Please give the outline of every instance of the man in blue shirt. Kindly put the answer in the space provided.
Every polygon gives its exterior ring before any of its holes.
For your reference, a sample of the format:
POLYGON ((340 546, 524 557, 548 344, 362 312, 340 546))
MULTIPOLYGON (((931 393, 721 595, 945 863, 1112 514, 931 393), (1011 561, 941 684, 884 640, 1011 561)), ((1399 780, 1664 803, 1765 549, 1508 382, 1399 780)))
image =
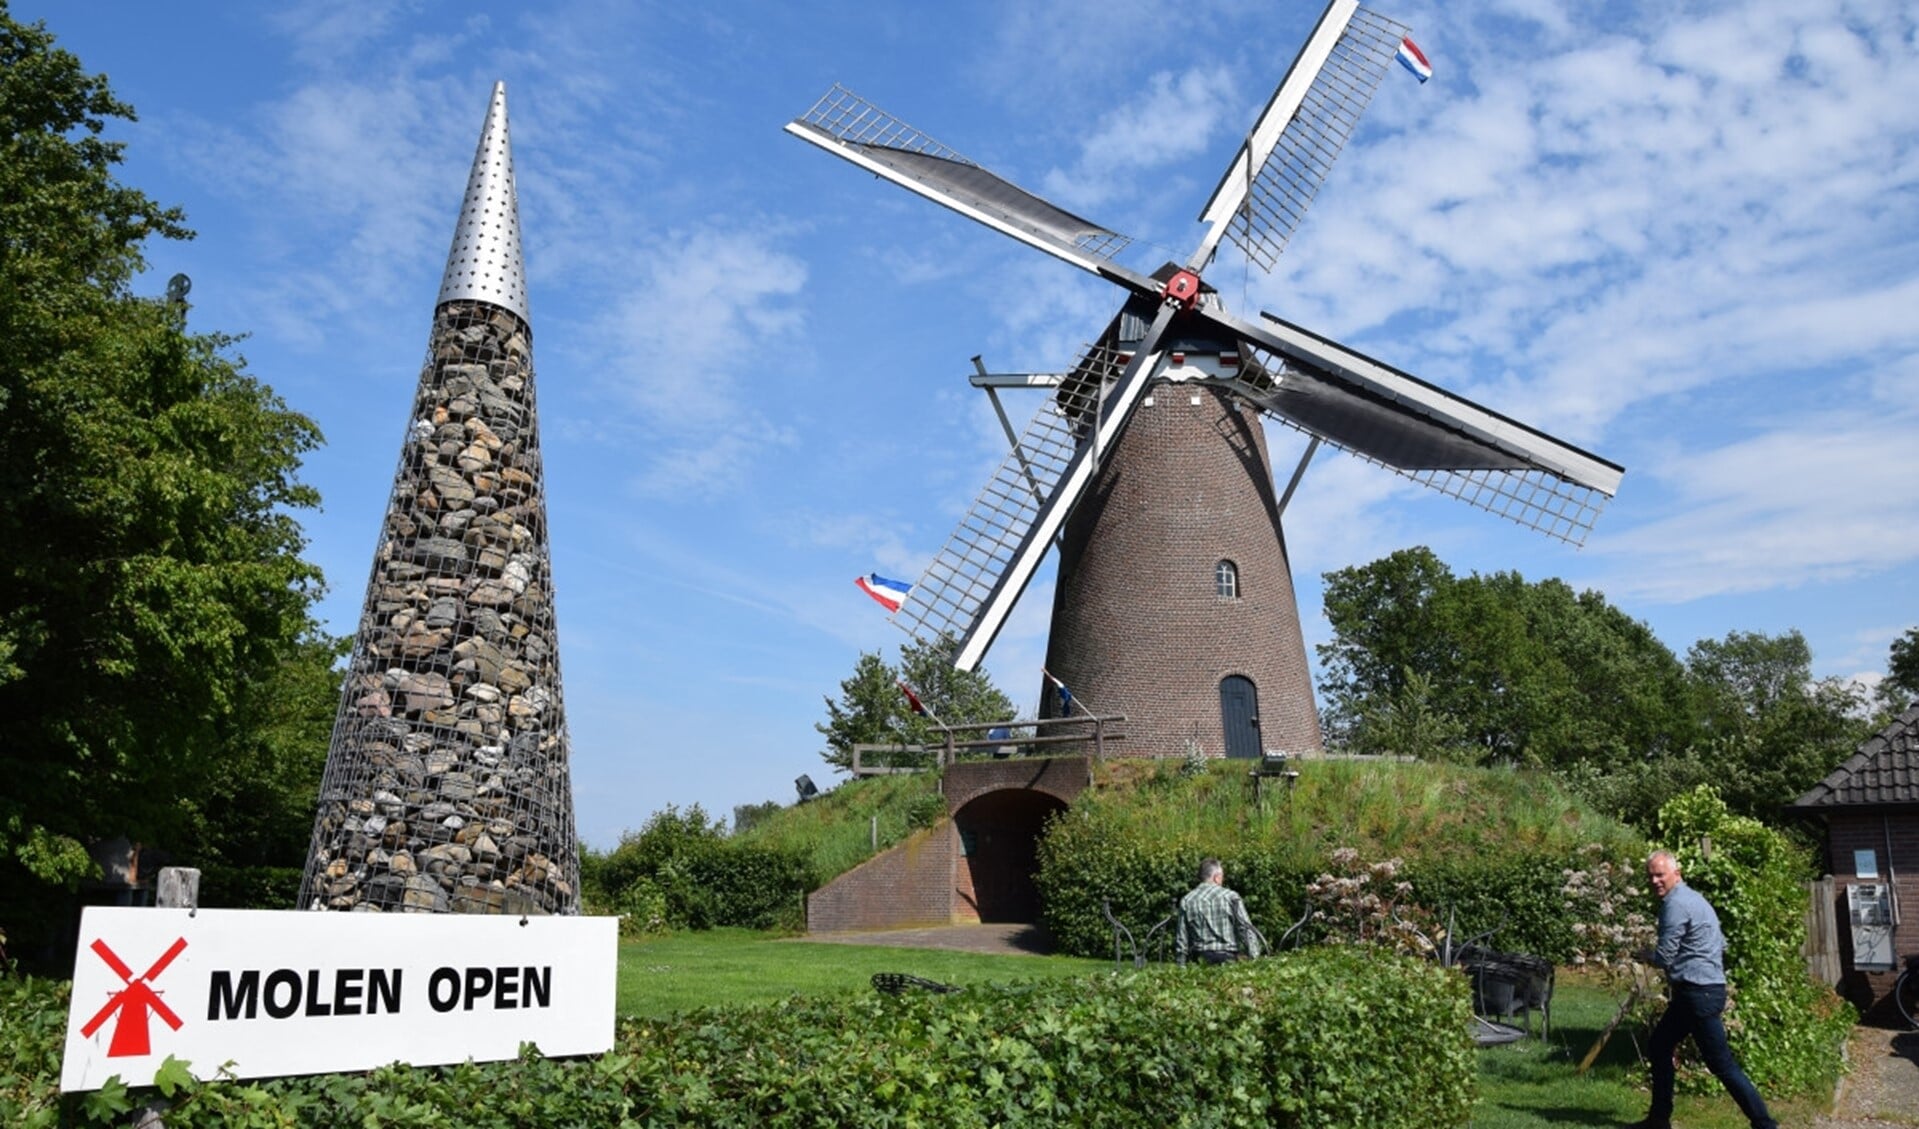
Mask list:
POLYGON ((1763 1100, 1730 1052, 1721 1016, 1725 1006, 1724 941, 1717 914, 1704 897, 1682 882, 1680 865, 1671 853, 1660 849, 1648 857, 1647 878, 1661 899, 1657 948, 1642 957, 1668 973, 1669 1004, 1652 1032, 1649 1048, 1653 1093, 1650 1114, 1637 1124, 1638 1129, 1669 1129, 1673 1104, 1676 1047, 1690 1034, 1705 1064, 1722 1083, 1755 1129, 1778 1129, 1763 1100))

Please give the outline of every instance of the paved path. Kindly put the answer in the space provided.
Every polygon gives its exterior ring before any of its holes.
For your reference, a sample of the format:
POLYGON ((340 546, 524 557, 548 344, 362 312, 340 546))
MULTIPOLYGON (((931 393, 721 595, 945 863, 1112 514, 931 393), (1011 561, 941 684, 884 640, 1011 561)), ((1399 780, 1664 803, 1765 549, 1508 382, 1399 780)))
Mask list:
POLYGON ((1815 1121, 1815 1129, 1884 1129, 1919 1126, 1919 1032, 1889 1030, 1884 1028, 1856 1027, 1849 1050, 1853 1071, 1843 1080, 1834 1114, 1815 1121))

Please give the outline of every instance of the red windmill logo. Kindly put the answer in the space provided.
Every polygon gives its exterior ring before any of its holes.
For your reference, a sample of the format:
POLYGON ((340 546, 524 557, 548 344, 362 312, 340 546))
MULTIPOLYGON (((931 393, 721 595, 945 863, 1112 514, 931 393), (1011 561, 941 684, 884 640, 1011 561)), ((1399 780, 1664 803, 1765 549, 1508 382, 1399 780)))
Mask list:
POLYGON ((183 1022, 161 999, 150 985, 188 945, 183 937, 176 940, 142 976, 135 977, 129 967, 100 939, 94 940, 90 947, 126 985, 123 989, 112 993, 107 1002, 80 1031, 83 1036, 90 1037, 111 1017, 117 1017, 106 1057, 143 1056, 150 1054, 149 1012, 154 1013, 173 1030, 178 1030, 183 1022))

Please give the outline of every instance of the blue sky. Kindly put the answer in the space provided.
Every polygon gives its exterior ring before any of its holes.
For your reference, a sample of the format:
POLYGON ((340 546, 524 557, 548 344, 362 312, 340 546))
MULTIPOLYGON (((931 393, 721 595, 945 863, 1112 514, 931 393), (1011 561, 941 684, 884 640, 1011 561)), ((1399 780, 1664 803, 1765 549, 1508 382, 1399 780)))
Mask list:
MULTIPOLYGON (((189 273, 194 329, 244 332, 248 366, 326 432, 303 475, 326 499, 303 523, 332 588, 321 609, 333 631, 351 631, 358 611, 468 167, 494 80, 506 81, 526 252, 579 833, 602 847, 664 805, 790 801, 800 772, 828 781, 814 724, 861 651, 893 653, 903 637, 851 582, 867 570, 913 579, 1005 449, 988 402, 965 382, 974 353, 996 370, 1064 368, 1116 308, 1112 287, 868 176, 780 132, 836 80, 992 170, 1139 241, 1125 262, 1148 269, 1191 250, 1200 206, 1320 10, 1317 2, 808 3, 469 3, 115 4, 13 0, 138 108, 123 179, 187 210, 197 241, 153 247, 146 292, 189 273)), ((1288 513, 1288 536, 1309 644, 1325 641, 1319 574, 1425 543, 1461 574, 1508 569, 1597 589, 1676 649, 1734 630, 1805 633, 1821 675, 1875 678, 1892 639, 1919 618, 1919 14, 1899 1, 1582 4, 1512 0, 1467 5, 1381 1, 1380 11, 1409 25, 1437 72, 1425 87, 1395 69, 1276 270, 1264 277, 1225 252, 1207 276, 1235 312, 1273 311, 1627 466, 1621 492, 1579 552, 1337 454, 1317 457, 1288 513)), ((1017 703, 1034 705, 1052 585, 1038 578, 985 664, 1017 703)), ((1287 475, 1303 444, 1273 428, 1274 463, 1287 475)))

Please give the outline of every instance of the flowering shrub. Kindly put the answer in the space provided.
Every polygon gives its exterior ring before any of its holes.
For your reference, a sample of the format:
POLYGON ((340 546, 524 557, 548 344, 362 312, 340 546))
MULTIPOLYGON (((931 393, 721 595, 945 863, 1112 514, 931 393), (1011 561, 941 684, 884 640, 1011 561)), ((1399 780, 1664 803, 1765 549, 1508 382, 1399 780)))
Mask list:
POLYGON ((1561 890, 1575 943, 1569 962, 1595 971, 1611 983, 1620 984, 1634 977, 1634 953, 1651 948, 1656 940, 1656 920, 1649 912, 1648 891, 1639 880, 1639 861, 1618 862, 1606 856, 1605 848, 1593 843, 1582 850, 1583 867, 1565 869, 1561 890))
POLYGON ((1354 847, 1335 848, 1329 859, 1332 869, 1317 876, 1305 887, 1313 924, 1324 940, 1336 943, 1372 943, 1410 955, 1430 953, 1434 924, 1431 912, 1409 900, 1414 886, 1399 877, 1403 862, 1399 857, 1365 864, 1354 847))

